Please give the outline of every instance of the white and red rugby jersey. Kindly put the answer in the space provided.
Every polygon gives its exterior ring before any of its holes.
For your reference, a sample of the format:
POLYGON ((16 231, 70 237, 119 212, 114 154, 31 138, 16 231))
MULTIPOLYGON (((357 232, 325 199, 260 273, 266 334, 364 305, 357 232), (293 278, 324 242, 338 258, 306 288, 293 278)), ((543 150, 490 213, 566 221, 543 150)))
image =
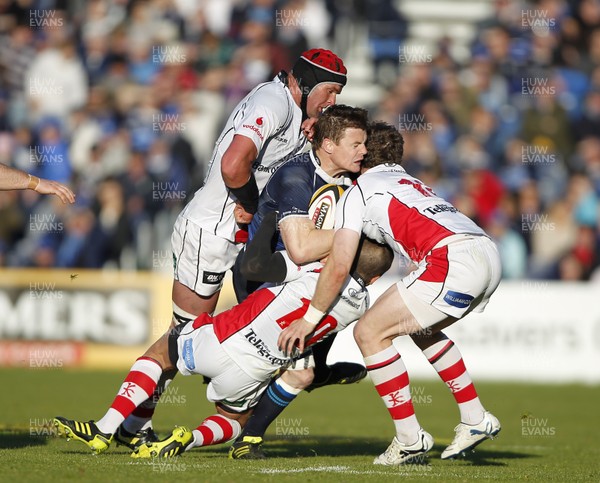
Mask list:
MULTIPOLYGON (((301 278, 279 286, 260 289, 252 294, 242 303, 225 312, 212 317, 205 314, 198 317, 194 323, 194 328, 212 323, 214 331, 224 350, 246 373, 258 380, 264 379, 281 367, 286 365, 291 361, 278 348, 277 341, 281 331, 297 319, 304 315, 315 290, 319 273, 314 271, 305 274, 301 278)), ((368 308, 369 302, 368 292, 364 285, 350 276, 340 296, 331 310, 318 325, 307 345, 312 344, 331 333, 339 331, 360 318, 368 308)))
POLYGON ((442 240, 455 234, 487 235, 481 228, 447 201, 439 197, 427 186, 417 179, 407 174, 400 165, 385 165, 373 167, 360 176, 355 184, 342 195, 336 211, 336 229, 347 228, 367 236, 381 243, 386 243, 396 252, 418 263, 442 240))

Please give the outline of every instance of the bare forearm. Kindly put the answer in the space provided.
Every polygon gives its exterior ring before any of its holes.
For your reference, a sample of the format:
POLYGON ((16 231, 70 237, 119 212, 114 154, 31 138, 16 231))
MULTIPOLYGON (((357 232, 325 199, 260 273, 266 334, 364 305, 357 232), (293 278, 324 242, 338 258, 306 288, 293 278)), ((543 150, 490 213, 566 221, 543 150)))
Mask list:
POLYGON ((307 217, 291 216, 283 219, 280 223, 280 229, 282 238, 288 254, 294 263, 301 265, 310 262, 320 260, 329 254, 332 246, 334 234, 334 230, 317 230, 311 220, 307 217))
POLYGON ((323 270, 320 274, 314 296, 311 303, 313 307, 323 312, 327 311, 339 294, 344 283, 349 274, 354 259, 357 252, 360 235, 347 229, 341 229, 335 233, 332 247, 330 255, 323 270))
POLYGON ((329 259, 319 276, 315 292, 310 305, 323 312, 327 311, 339 294, 345 280, 348 276, 348 268, 339 265, 335 266, 332 259, 329 259))
POLYGON ((0 163, 0 190, 20 190, 28 188, 31 177, 26 172, 6 166, 0 163))
POLYGON ((53 181, 36 177, 19 170, 11 168, 0 163, 0 190, 16 190, 31 189, 41 194, 53 194, 59 197, 63 203, 74 203, 75 199, 74 193, 66 186, 60 183, 53 181))

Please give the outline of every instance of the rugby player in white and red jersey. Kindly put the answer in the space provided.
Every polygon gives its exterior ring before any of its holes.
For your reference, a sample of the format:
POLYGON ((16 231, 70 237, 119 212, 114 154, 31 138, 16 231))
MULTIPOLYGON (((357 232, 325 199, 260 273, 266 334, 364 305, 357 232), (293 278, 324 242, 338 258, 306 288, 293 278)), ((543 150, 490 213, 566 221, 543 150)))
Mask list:
MULTIPOLYGON (((118 428, 129 414, 153 393, 163 370, 175 368, 185 375, 200 374, 211 378, 207 391, 207 398, 216 404, 217 413, 207 418, 193 432, 184 427, 177 427, 170 436, 162 441, 139 445, 131 456, 138 457, 171 457, 195 447, 221 443, 238 436, 252 409, 273 376, 293 362, 277 345, 279 335, 291 322, 303 314, 310 303, 309 295, 315 291, 319 268, 281 286, 260 289, 234 308, 215 316, 203 314, 194 320, 171 329, 149 348, 133 365, 106 414, 98 421, 81 422, 59 417, 53 419, 60 435, 83 442, 96 454, 107 450, 118 428)), ((357 319, 367 310, 369 302, 367 286, 388 270, 393 260, 393 254, 389 247, 363 239, 352 275, 348 277, 328 316, 324 318, 305 345, 309 346, 328 335, 342 329, 357 319)), ((269 222, 274 228, 274 215, 269 222)), ((269 228, 264 222, 260 229, 269 228)))
POLYGON ((354 336, 361 351, 368 371, 395 424, 396 434, 388 449, 374 460, 375 464, 392 465, 403 464, 430 450, 433 445, 433 437, 422 429, 414 413, 406 368, 392 340, 399 335, 410 335, 450 389, 459 407, 461 422, 456 428, 456 437, 442 453, 442 459, 453 458, 496 435, 501 429, 498 419, 483 408, 457 346, 441 331, 472 311, 481 312, 500 282, 501 268, 497 249, 486 233, 471 220, 417 179, 409 175, 401 166, 403 143, 402 135, 392 126, 382 123, 374 123, 369 127, 367 144, 368 154, 363 163, 363 170, 355 185, 344 193, 336 210, 336 231, 332 248, 325 267, 320 275, 314 296, 304 316, 290 325, 280 336, 279 345, 289 354, 296 344, 303 351, 305 338, 314 331, 331 306, 348 273, 362 234, 388 245, 397 253, 412 260, 417 268, 383 294, 354 327, 354 336))
MULTIPOLYGON (((173 311, 173 325, 186 322, 203 313, 212 313, 216 306, 225 274, 232 267, 245 239, 243 227, 250 222, 257 208, 259 194, 274 171, 286 160, 303 150, 312 133, 312 125, 323 110, 333 105, 346 82, 347 71, 341 59, 329 50, 312 49, 303 53, 294 65, 290 73, 280 72, 272 81, 261 84, 251 91, 234 109, 216 143, 204 184, 196 193, 177 218, 171 240, 174 264, 174 277, 172 293, 173 311)), ((133 449, 142 442, 155 439, 151 419, 160 396, 175 375, 176 371, 164 373, 153 395, 132 414, 119 430, 117 440, 133 449)))

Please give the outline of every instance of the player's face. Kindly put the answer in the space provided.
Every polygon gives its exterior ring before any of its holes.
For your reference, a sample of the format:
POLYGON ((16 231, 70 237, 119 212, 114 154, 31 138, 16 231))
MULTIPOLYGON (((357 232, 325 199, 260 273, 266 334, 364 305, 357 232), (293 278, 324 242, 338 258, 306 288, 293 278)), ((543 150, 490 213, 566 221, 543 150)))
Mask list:
POLYGON ((314 118, 318 117, 323 111, 325 109, 336 103, 336 96, 341 93, 342 87, 341 85, 333 83, 323 83, 316 86, 309 95, 307 101, 307 113, 309 117, 314 118))
POLYGON ((347 128, 343 136, 337 145, 332 143, 331 160, 338 170, 338 173, 345 172, 357 173, 360 172, 362 161, 367 152, 365 145, 367 137, 365 130, 355 128, 347 128))

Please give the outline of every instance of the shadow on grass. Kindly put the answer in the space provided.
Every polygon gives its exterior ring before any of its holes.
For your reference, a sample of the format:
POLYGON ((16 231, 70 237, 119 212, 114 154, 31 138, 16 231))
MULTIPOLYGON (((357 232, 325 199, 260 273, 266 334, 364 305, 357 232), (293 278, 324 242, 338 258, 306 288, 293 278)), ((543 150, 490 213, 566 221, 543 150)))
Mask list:
MULTIPOLYGON (((383 452, 386 448, 389 442, 381 439, 376 440, 333 436, 325 436, 298 438, 267 437, 263 448, 268 458, 297 458, 361 456, 370 459, 383 452)), ((492 450, 486 450, 484 442, 484 449, 478 448, 474 453, 468 452, 465 458, 460 458, 454 461, 448 461, 450 465, 455 463, 463 466, 467 464, 474 466, 507 466, 506 460, 513 460, 531 458, 540 456, 523 452, 492 450)), ((0 449, 16 449, 31 446, 43 446, 48 444, 48 439, 54 435, 44 433, 44 429, 36 428, 33 435, 30 429, 5 427, 0 429, 0 449)), ((209 458, 227 458, 229 444, 220 446, 195 449, 194 453, 200 453, 209 458)), ((91 455, 90 451, 83 445, 73 440, 73 446, 69 448, 59 448, 59 452, 65 454, 91 455)), ((111 450, 101 456, 111 458, 122 458, 128 455, 128 449, 111 445, 111 450)), ((429 460, 437 460, 445 446, 436 444, 428 455, 429 460)))
POLYGON ((0 431, 0 449, 16 449, 31 446, 43 446, 47 444, 50 434, 43 434, 43 432, 37 431, 33 434, 32 434, 30 429, 16 428, 2 428, 0 431))
MULTIPOLYGON (((266 438, 263 448, 269 458, 308 458, 317 456, 324 457, 362 456, 369 458, 373 458, 381 453, 386 449, 389 442, 381 440, 362 440, 358 438, 345 438, 333 436, 321 436, 306 438, 266 438)), ((507 466, 506 462, 501 460, 525 459, 540 456, 522 452, 487 450, 478 448, 474 453, 468 452, 465 458, 456 459, 457 462, 469 463, 474 466, 507 466)), ((445 449, 445 445, 434 445, 434 447, 428 454, 429 459, 439 459, 441 452, 445 449)), ((227 448, 223 447, 221 453, 227 454, 227 448)), ((211 448, 212 452, 216 452, 216 448, 211 448)))

